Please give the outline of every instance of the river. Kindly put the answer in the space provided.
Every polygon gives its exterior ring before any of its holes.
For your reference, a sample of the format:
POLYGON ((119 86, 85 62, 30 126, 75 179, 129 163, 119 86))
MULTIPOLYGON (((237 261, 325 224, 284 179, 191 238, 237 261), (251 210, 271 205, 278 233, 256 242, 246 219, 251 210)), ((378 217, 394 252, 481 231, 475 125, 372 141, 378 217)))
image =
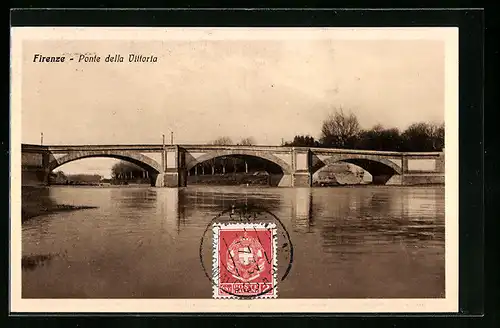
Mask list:
POLYGON ((200 241, 207 224, 220 212, 236 202, 256 202, 266 207, 282 221, 288 232, 294 248, 293 265, 288 277, 279 285, 279 298, 444 298, 445 286, 444 236, 444 186, 406 187, 367 186, 324 188, 269 188, 192 186, 177 189, 141 187, 76 187, 54 186, 46 189, 46 197, 55 203, 79 206, 95 206, 96 208, 47 214, 29 220, 22 225, 22 253, 24 259, 39 259, 23 266, 22 277, 22 297, 27 298, 211 298, 211 285, 202 268, 199 255, 200 241))

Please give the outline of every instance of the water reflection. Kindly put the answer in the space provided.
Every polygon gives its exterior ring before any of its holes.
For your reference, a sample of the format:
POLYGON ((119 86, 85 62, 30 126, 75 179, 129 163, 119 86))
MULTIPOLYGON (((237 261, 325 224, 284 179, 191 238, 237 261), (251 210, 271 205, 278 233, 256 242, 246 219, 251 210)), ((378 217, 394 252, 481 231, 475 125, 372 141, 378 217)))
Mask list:
MULTIPOLYGON (((50 260, 51 266, 30 266, 30 271, 23 271, 23 297, 143 297, 200 298, 211 297, 211 287, 203 272, 199 260, 200 239, 207 224, 218 214, 232 205, 254 203, 267 208, 281 220, 290 234, 294 247, 294 264, 290 275, 280 286, 280 297, 440 297, 444 290, 444 188, 414 188, 367 187, 355 188, 272 188, 191 186, 187 188, 83 188, 51 187, 47 196, 49 202, 93 206, 97 209, 62 213, 54 213, 23 224, 23 255, 39 258, 45 254, 66 254, 50 260)), ((206 256, 211 256, 209 247, 206 256)))
POLYGON ((249 205, 256 204, 271 211, 278 209, 282 205, 283 198, 281 194, 273 192, 265 191, 267 189, 231 187, 227 188, 221 187, 200 187, 196 186, 187 188, 180 189, 180 193, 184 196, 185 201, 190 203, 186 205, 189 210, 195 212, 202 211, 215 215, 231 207, 232 205, 241 204, 249 205))
POLYGON ((152 189, 140 188, 136 188, 132 189, 126 188, 120 189, 116 188, 111 190, 110 197, 110 201, 115 203, 120 202, 120 208, 127 209, 131 209, 131 208, 139 210, 140 209, 152 208, 156 207, 157 199, 157 195, 156 191, 152 189))
POLYGON ((345 195, 349 200, 333 203, 326 203, 326 207, 321 216, 322 226, 321 228, 325 251, 332 252, 337 252, 336 245, 352 245, 356 244, 365 245, 387 243, 396 243, 403 242, 409 245, 421 241, 427 244, 432 241, 442 242, 444 237, 444 204, 437 205, 439 198, 434 191, 424 190, 426 191, 411 191, 402 193, 386 190, 371 190, 355 195, 345 195))
POLYGON ((166 232, 175 239, 180 231, 181 224, 184 224, 186 220, 184 212, 184 206, 181 205, 185 202, 179 202, 180 189, 159 189, 154 191, 157 193, 156 198, 156 210, 157 216, 161 218, 161 230, 166 232))
POLYGON ((312 189, 308 188, 298 188, 294 190, 294 196, 290 199, 291 205, 291 215, 293 227, 293 231, 298 232, 302 232, 307 233, 311 232, 311 228, 313 224, 313 196, 312 189))

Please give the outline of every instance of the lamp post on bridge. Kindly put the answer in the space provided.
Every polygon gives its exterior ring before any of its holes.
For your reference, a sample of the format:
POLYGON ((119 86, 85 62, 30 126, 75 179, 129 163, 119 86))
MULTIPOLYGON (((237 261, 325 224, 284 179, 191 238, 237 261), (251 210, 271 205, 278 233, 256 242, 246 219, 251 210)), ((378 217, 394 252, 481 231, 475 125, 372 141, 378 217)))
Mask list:
POLYGON ((165 134, 162 134, 162 155, 161 153, 162 161, 162 173, 165 172, 165 134))

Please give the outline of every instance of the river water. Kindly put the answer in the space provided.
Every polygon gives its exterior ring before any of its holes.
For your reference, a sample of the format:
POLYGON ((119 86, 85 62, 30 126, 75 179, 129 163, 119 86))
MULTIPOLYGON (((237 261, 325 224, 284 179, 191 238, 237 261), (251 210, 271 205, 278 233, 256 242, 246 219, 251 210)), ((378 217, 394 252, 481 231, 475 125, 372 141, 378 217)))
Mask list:
POLYGON ((210 298, 212 289, 200 263, 200 240, 207 225, 216 215, 236 202, 256 202, 266 207, 282 221, 288 232, 294 248, 293 265, 288 277, 279 285, 279 298, 429 298, 444 297, 445 285, 444 236, 444 187, 397 187, 369 186, 326 188, 269 188, 193 186, 178 189, 139 187, 110 188, 61 186, 47 188, 48 198, 58 204, 94 206, 98 208, 48 214, 31 219, 22 225, 23 258, 45 258, 35 265, 27 266, 22 270, 22 296, 28 298, 210 298))

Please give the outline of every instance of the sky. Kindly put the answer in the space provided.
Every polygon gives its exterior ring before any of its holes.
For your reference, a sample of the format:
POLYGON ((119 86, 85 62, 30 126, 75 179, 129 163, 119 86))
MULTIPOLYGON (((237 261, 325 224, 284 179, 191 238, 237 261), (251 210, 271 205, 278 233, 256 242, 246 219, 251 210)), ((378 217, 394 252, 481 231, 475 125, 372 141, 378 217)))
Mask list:
MULTIPOLYGON (((300 134, 308 134, 319 139, 322 121, 338 108, 356 114, 363 129, 377 124, 404 129, 413 122, 444 122, 444 42, 437 40, 382 40, 290 39, 256 40, 168 40, 161 41, 119 40, 62 40, 27 41, 23 44, 22 91, 22 143, 40 144, 40 132, 44 134, 44 144, 118 144, 161 143, 162 134, 174 133, 174 142, 180 144, 203 144, 222 136, 228 136, 234 141, 250 136, 260 145, 278 145, 300 134), (66 63, 33 63, 33 56, 37 53, 47 56, 80 53, 97 54, 103 60, 108 55, 122 54, 124 63, 78 63, 76 59, 66 63), (128 53, 158 56, 156 63, 128 63, 128 53)), ((73 173, 82 171, 109 176, 110 159, 88 159, 72 162, 60 167, 64 172, 73 173)))

